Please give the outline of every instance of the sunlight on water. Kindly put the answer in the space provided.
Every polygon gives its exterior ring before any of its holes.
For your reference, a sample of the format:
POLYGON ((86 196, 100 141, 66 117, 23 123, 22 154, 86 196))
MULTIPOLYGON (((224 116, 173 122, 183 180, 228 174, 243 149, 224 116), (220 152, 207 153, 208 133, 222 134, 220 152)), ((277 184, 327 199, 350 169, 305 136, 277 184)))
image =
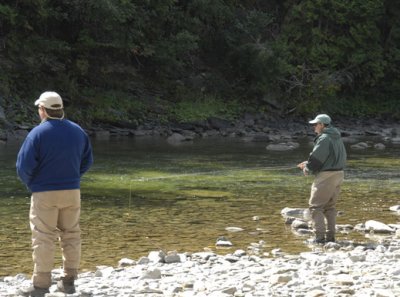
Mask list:
MULTIPOLYGON (((306 207, 313 177, 304 177, 294 165, 306 159, 311 148, 308 140, 302 141, 300 149, 290 152, 268 152, 263 143, 246 143, 236 139, 205 139, 173 147, 160 139, 130 139, 126 138, 107 141, 93 141, 95 164, 82 181, 82 270, 94 270, 97 265, 117 265, 118 260, 124 257, 136 259, 158 249, 194 252, 207 248, 224 254, 240 248, 246 250, 251 243, 265 241, 265 253, 277 247, 288 253, 295 253, 310 250, 303 242, 308 238, 294 235, 289 227, 285 225, 279 212, 285 207, 306 207), (218 236, 226 236, 235 246, 230 250, 217 250, 214 245, 218 236), (245 230, 240 232, 227 232, 226 227, 239 227, 245 230)), ((349 161, 338 209, 344 213, 338 218, 338 224, 353 224, 362 223, 369 219, 381 220, 386 223, 397 223, 398 217, 387 209, 397 204, 400 192, 399 147, 390 147, 384 151, 349 151, 349 161)), ((27 191, 16 178, 14 164, 19 145, 0 146, 0 160, 4 166, 1 172, 0 187, 0 215, 2 219, 0 230, 0 275, 13 275, 20 272, 30 273, 32 269, 28 215, 30 199, 27 191)), ((338 235, 339 239, 369 240, 362 235, 352 233, 338 235)), ((61 265, 59 258, 55 265, 61 265)))

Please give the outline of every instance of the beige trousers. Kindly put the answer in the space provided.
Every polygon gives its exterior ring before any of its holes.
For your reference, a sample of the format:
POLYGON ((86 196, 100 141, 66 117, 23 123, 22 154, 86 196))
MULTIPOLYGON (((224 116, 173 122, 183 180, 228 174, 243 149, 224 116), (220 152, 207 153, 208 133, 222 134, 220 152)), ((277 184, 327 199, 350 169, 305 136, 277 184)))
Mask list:
POLYGON ((325 239, 325 234, 327 240, 334 239, 335 235, 336 219, 336 203, 339 196, 341 185, 343 183, 344 175, 344 171, 324 171, 317 174, 311 188, 311 194, 309 202, 309 206, 311 217, 313 221, 316 234, 316 239, 325 239), (327 231, 326 229, 325 218, 327 222, 327 231))
POLYGON ((30 213, 30 223, 32 234, 32 242, 34 269, 32 279, 34 287, 47 288, 51 286, 51 271, 54 265, 55 241, 59 238, 62 253, 64 276, 67 277, 76 278, 77 276, 81 253, 81 241, 80 236, 81 232, 79 224, 80 212, 80 189, 73 190, 64 190, 32 193, 30 213))

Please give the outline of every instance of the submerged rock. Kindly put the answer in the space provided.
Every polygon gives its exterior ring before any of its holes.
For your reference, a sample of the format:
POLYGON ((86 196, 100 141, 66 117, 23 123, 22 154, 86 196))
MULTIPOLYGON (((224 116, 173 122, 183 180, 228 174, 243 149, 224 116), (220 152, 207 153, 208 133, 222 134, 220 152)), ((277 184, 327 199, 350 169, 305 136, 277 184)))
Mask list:
POLYGON ((289 142, 285 143, 271 144, 267 145, 266 149, 270 151, 288 151, 296 149, 299 147, 299 144, 294 142, 289 142))
POLYGON ((218 247, 230 247, 234 245, 226 238, 222 236, 218 238, 215 245, 218 247))
POLYGON ((244 230, 243 228, 237 227, 226 227, 225 230, 229 232, 240 232, 244 230))
POLYGON ((352 145, 351 146, 352 149, 361 150, 366 149, 370 146, 365 142, 359 142, 359 143, 352 145))
POLYGON ((307 222, 303 220, 297 219, 296 219, 292 222, 291 226, 292 228, 297 229, 308 229, 308 227, 309 227, 307 222))
POLYGON ((381 143, 378 143, 374 145, 374 148, 378 150, 383 150, 387 147, 385 145, 381 143))

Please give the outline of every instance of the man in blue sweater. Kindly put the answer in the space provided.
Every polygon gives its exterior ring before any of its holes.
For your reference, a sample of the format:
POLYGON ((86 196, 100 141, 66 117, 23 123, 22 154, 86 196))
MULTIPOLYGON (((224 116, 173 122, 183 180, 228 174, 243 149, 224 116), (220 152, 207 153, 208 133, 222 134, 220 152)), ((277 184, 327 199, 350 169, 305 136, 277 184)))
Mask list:
POLYGON ((34 128, 27 136, 18 154, 16 165, 18 176, 31 192, 30 223, 32 234, 32 242, 34 269, 32 278, 33 286, 31 290, 24 292, 27 296, 39 297, 48 293, 51 285, 51 272, 54 264, 55 240, 59 237, 62 253, 64 275, 57 284, 59 290, 68 294, 75 293, 74 281, 77 277, 81 251, 81 245, 79 220, 80 216, 80 179, 93 163, 92 148, 87 135, 80 126, 64 118, 63 101, 57 92, 44 92, 35 102, 42 123, 34 128))

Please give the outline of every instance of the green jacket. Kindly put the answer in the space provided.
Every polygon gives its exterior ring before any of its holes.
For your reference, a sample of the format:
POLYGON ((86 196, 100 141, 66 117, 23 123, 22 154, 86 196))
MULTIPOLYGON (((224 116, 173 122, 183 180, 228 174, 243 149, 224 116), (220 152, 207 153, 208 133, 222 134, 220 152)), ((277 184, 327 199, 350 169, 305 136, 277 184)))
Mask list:
POLYGON ((310 154, 306 167, 306 170, 314 174, 316 174, 322 171, 336 171, 343 170, 345 166, 347 156, 345 148, 340 133, 338 129, 331 126, 329 126, 323 129, 321 134, 317 136, 314 140, 314 146, 313 150, 310 154))

